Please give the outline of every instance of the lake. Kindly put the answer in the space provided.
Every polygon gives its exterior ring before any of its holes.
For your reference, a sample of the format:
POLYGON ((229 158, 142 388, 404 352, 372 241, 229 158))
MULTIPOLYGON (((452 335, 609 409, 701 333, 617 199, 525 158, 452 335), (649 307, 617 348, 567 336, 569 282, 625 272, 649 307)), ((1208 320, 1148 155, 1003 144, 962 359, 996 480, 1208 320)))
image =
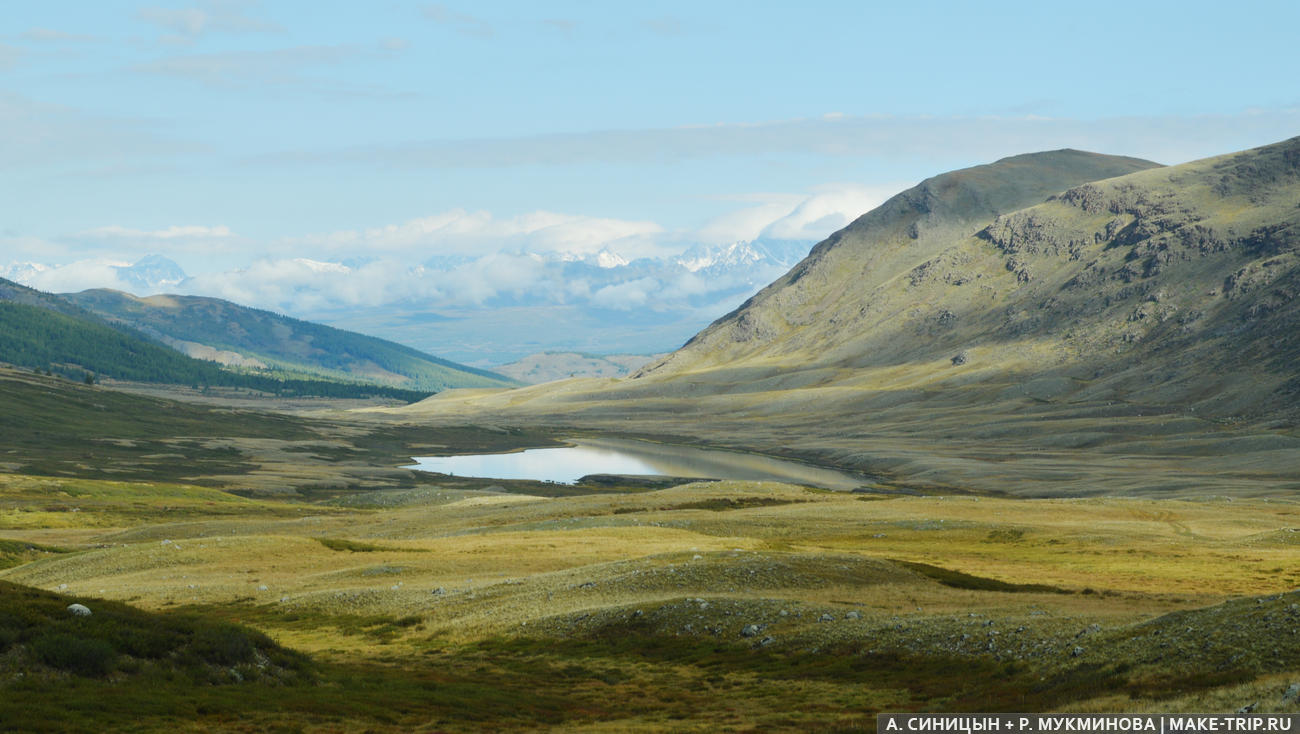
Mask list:
POLYGON ((777 481, 848 491, 864 485, 865 479, 844 472, 761 455, 623 439, 572 439, 572 447, 530 449, 514 453, 447 456, 415 457, 417 463, 406 468, 459 476, 504 479, 526 479, 570 484, 589 474, 650 475, 687 478, 777 481))

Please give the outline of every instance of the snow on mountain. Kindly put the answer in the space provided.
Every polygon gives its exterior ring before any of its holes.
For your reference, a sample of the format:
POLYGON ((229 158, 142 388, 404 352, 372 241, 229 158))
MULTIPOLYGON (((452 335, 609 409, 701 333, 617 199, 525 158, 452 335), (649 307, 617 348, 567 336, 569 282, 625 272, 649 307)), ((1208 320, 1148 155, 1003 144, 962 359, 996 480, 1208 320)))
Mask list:
POLYGON ((41 273, 49 270, 50 266, 41 263, 23 262, 24 263, 15 262, 10 264, 0 271, 0 277, 12 281, 31 286, 32 281, 41 273))
POLYGON ((172 289, 186 279, 186 274, 178 264, 166 257, 154 254, 145 257, 130 266, 120 266, 116 268, 119 279, 127 286, 129 291, 138 295, 151 295, 172 289))
POLYGON ((606 269, 612 269, 628 265, 629 261, 625 258, 608 250, 601 250, 595 257, 595 261, 598 267, 606 269))
POLYGON ((782 241, 767 242, 757 241, 742 241, 720 246, 696 245, 676 258, 675 262, 690 272, 695 273, 703 270, 730 269, 741 269, 762 265, 768 265, 788 268, 808 254, 810 243, 782 241))
POLYGON ((293 262, 302 266, 314 272, 321 273, 347 273, 352 272, 352 268, 340 263, 320 261, 306 258, 294 258, 293 262))
POLYGON ((104 287, 128 291, 138 295, 150 295, 176 289, 187 277, 178 264, 161 255, 150 255, 133 263, 110 260, 84 260, 62 265, 26 262, 12 263, 0 270, 0 277, 45 291, 74 291, 89 288, 104 287))

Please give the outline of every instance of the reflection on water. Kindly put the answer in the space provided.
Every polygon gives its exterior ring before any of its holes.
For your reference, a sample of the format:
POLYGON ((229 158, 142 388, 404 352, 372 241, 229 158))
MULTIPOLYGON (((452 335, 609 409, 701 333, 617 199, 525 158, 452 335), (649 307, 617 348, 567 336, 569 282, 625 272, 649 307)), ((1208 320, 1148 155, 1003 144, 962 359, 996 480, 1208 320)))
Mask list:
POLYGON ((453 475, 506 479, 526 479, 570 483, 590 474, 657 475, 677 477, 779 481, 836 489, 852 489, 863 485, 862 479, 841 472, 763 456, 637 441, 608 439, 581 439, 572 441, 574 447, 533 449, 515 453, 435 457, 415 457, 418 463, 408 468, 453 475))

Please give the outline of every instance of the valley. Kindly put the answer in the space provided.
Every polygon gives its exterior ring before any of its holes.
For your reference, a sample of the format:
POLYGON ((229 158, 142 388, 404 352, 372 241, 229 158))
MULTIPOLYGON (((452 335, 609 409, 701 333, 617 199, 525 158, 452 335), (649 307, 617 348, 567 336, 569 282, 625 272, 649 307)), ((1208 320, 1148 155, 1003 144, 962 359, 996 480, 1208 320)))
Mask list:
MULTIPOLYGON (((599 731, 872 731, 877 711, 1300 712, 1300 429, 1296 428, 1298 138, 1270 146, 1177 166, 1069 150, 1023 155, 926 179, 833 235, 788 273, 673 352, 616 377, 573 378, 516 388, 475 381, 408 404, 382 395, 326 397, 159 382, 67 379, 42 368, 0 369, 0 719, 26 730, 599 731), (413 471, 412 458, 634 443, 663 453, 723 449, 745 464, 797 461, 807 472, 779 481, 601 474, 572 483, 413 471), (92 612, 81 620, 59 611, 75 601, 92 612), (156 639, 139 630, 153 625, 174 631, 156 639), (810 479, 817 470, 843 478, 838 484, 810 479)), ((109 306, 162 331, 169 302, 86 292, 50 311, 62 320, 100 309, 93 333, 103 335, 109 306)), ((577 364, 566 354, 527 369, 577 364)), ((200 312, 234 307, 200 301, 200 312)))

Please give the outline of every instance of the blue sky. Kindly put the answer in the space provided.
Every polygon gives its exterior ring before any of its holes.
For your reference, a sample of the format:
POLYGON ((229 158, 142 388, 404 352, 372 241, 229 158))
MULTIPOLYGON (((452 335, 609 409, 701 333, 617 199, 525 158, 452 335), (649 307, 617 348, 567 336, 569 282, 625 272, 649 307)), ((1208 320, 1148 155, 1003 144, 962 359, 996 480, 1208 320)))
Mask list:
MULTIPOLYGON (((604 247, 630 257, 765 235, 817 239, 889 194, 932 174, 1031 150, 1072 147, 1178 162, 1300 135, 1299 2, 1094 2, 1083 5, 1039 2, 394 2, 338 3, 296 1, 6 2, 0 33, 0 212, 0 264, 27 260, 57 265, 99 258, 127 262, 156 251, 177 260, 192 274, 244 268, 253 262, 297 257, 337 263, 378 256, 414 262, 432 255, 571 249, 588 254, 604 247)), ((93 285, 94 276, 69 272, 49 288, 93 285)))

